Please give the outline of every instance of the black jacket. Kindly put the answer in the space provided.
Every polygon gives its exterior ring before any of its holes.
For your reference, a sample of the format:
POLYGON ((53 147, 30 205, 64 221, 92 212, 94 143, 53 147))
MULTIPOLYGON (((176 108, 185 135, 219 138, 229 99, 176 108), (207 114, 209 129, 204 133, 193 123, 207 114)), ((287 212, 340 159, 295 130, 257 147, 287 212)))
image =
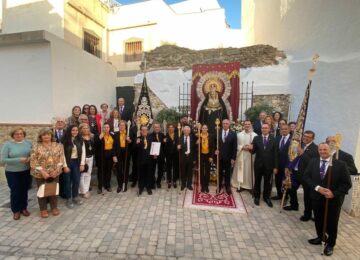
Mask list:
POLYGON ((270 135, 268 137, 268 143, 266 147, 264 147, 263 142, 263 135, 259 135, 253 138, 253 148, 252 153, 255 153, 256 155, 254 163, 254 167, 256 168, 265 167, 268 171, 272 171, 274 168, 278 168, 278 160, 276 144, 274 137, 270 135))
MULTIPOLYGON (((64 142, 63 141, 64 149, 64 153, 67 165, 70 166, 71 157, 72 151, 73 146, 72 143, 64 142)), ((76 147, 77 151, 78 157, 79 164, 80 163, 82 155, 82 147, 84 143, 82 138, 80 137, 76 137, 78 138, 75 138, 73 143, 74 143, 76 147)))
POLYGON ((160 142, 161 144, 160 150, 160 154, 157 158, 156 160, 160 160, 161 161, 165 159, 165 155, 164 150, 165 145, 164 140, 165 136, 162 132, 158 133, 158 139, 159 139, 158 141, 156 137, 156 133, 154 133, 154 132, 150 134, 151 143, 152 142, 160 142))
POLYGON ((291 141, 292 136, 290 135, 283 148, 284 149, 280 149, 280 143, 283 136, 282 137, 281 135, 276 137, 276 145, 278 160, 278 166, 280 169, 284 169, 287 167, 288 167, 289 162, 289 158, 288 154, 289 148, 291 141))
MULTIPOLYGON (((191 134, 189 135, 190 139, 190 155, 188 155, 189 158, 194 161, 196 160, 197 148, 196 144, 196 140, 191 134)), ((180 152, 181 156, 181 158, 185 158, 186 146, 184 135, 181 135, 179 140, 180 142, 181 148, 179 152, 180 152)))
POLYGON ((262 126, 260 121, 259 119, 255 121, 253 125, 253 129, 255 133, 259 136, 262 134, 261 128, 262 126))
MULTIPOLYGON (((219 132, 219 137, 218 135, 219 140, 219 144, 220 160, 228 161, 237 159, 236 158, 237 152, 237 138, 236 133, 230 130, 228 132, 225 142, 223 142, 222 133, 222 128, 219 132)), ((215 140, 215 146, 216 144, 216 138, 215 140)))
POLYGON ((140 138, 140 143, 138 144, 136 144, 136 139, 135 142, 135 147, 137 154, 137 163, 141 165, 142 164, 151 164, 152 162, 152 158, 154 158, 150 155, 151 143, 151 139, 149 135, 146 138, 147 142, 147 146, 145 150, 145 145, 144 140, 146 139, 142 136, 138 138, 140 138))
POLYGON ((336 159, 332 161, 333 166, 328 168, 325 178, 321 181, 320 174, 320 157, 315 158, 311 159, 305 171, 303 176, 303 180, 311 190, 310 195, 312 199, 317 200, 323 197, 319 192, 315 191, 315 187, 318 185, 325 188, 328 188, 328 180, 331 171, 331 176, 329 189, 333 192, 334 196, 334 200, 338 199, 340 202, 348 192, 352 185, 351 181, 350 176, 345 163, 336 159))
POLYGON ((175 132, 174 135, 174 140, 171 140, 171 139, 168 133, 167 133, 165 137, 166 138, 166 142, 164 146, 165 154, 166 157, 172 156, 178 153, 177 147, 179 138, 178 137, 178 136, 175 132))
POLYGON ((312 158, 320 156, 319 155, 318 150, 318 146, 314 143, 312 142, 304 151, 304 153, 299 157, 298 171, 303 174, 307 167, 309 162, 312 158))
POLYGON ((128 120, 132 121, 132 115, 133 111, 132 107, 131 107, 128 105, 124 105, 122 113, 120 113, 120 110, 118 105, 116 108, 117 111, 118 109, 121 120, 123 120, 127 122, 128 120))
MULTIPOLYGON (((353 157, 349 154, 341 150, 339 150, 339 156, 338 160, 343 161, 346 165, 350 175, 357 175, 358 173, 358 171, 355 165, 353 157)), ((335 153, 333 158, 336 158, 336 154, 335 153)))

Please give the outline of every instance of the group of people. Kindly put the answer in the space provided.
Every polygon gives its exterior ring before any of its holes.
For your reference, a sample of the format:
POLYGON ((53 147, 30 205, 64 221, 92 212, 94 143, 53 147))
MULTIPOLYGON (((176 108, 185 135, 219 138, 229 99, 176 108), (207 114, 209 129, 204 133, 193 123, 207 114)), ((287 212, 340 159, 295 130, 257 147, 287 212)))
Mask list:
MULTIPOLYGON (((171 123, 166 126, 166 134, 161 129, 161 124, 157 122, 152 124, 152 132, 145 125, 141 125, 138 117, 132 118, 132 111, 122 96, 113 110, 109 112, 107 103, 102 104, 99 114, 95 105, 74 106, 71 115, 68 119, 58 117, 52 129, 43 129, 38 133, 37 143, 33 145, 25 139, 26 133, 22 127, 15 128, 10 134, 12 140, 2 145, 1 160, 5 165, 5 171, 11 195, 11 207, 14 219, 31 215, 27 209, 28 191, 31 185, 31 174, 35 179, 38 187, 45 183, 59 183, 61 197, 65 199, 67 207, 72 208, 83 203, 82 197, 89 198, 91 177, 93 166, 97 167, 98 194, 112 191, 111 183, 112 171, 116 176, 118 193, 127 191, 129 180, 132 187, 138 186, 138 195, 145 191, 151 196, 153 189, 160 188, 165 173, 167 189, 177 188, 178 179, 181 190, 187 189, 193 190, 194 179, 199 187, 198 192, 209 193, 210 170, 215 158, 218 162, 218 180, 217 192, 225 191, 229 196, 233 185, 238 191, 247 190, 253 194, 254 204, 259 206, 261 194, 261 182, 263 182, 262 196, 268 207, 273 207, 272 200, 280 200, 285 192, 290 199, 290 205, 283 208, 287 210, 299 211, 297 192, 299 186, 303 185, 305 211, 300 220, 309 221, 314 214, 318 237, 308 241, 312 244, 321 243, 324 201, 330 198, 326 255, 331 255, 336 239, 338 222, 342 203, 345 195, 351 186, 349 174, 358 174, 351 155, 335 149, 334 137, 330 136, 318 146, 314 143, 315 133, 308 130, 304 132, 301 144, 298 148, 299 156, 294 164, 289 161, 288 154, 293 132, 296 126, 295 122, 288 123, 279 112, 269 115, 262 111, 255 123, 245 119, 242 132, 236 133, 230 129, 230 121, 226 118, 222 120, 217 129, 207 124, 194 126, 188 123, 188 115, 181 116, 179 124, 171 123), (291 176, 291 189, 284 191, 283 182, 286 176, 291 176), (328 169, 331 163, 332 175, 330 185, 326 185, 328 169), (270 197, 274 179, 277 195, 270 197), (160 148, 155 152, 153 143, 157 143, 160 148), (193 178, 194 169, 197 169, 197 177, 193 178), (336 154, 336 158, 329 160, 336 154)), ((51 213, 55 216, 60 214, 57 204, 57 196, 38 197, 41 218, 48 218, 47 204, 50 203, 51 213)))

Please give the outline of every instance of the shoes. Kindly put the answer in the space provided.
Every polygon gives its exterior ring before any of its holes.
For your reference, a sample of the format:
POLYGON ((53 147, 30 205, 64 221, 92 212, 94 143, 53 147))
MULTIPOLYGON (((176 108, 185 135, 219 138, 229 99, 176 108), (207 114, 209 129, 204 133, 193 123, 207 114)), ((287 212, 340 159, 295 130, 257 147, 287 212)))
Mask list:
POLYGON ((139 194, 140 196, 143 192, 144 188, 140 188, 139 190, 139 194))
POLYGON ((236 188, 236 192, 240 193, 241 191, 242 190, 238 188, 237 190, 236 188))
POLYGON ((102 194, 102 189, 98 189, 97 193, 100 194, 102 194))
POLYGON ((87 199, 91 198, 90 197, 90 193, 88 192, 86 193, 85 193, 83 197, 87 199))
POLYGON ((175 183, 173 183, 174 190, 175 189, 177 188, 177 184, 175 183))
POLYGON ((124 192, 128 191, 127 190, 127 186, 125 184, 125 187, 123 191, 124 192))
POLYGON ((279 195, 271 197, 271 200, 281 200, 282 198, 282 196, 279 195))
POLYGON ((161 183, 157 183, 157 188, 161 189, 159 188, 161 188, 161 183))
POLYGON ((21 216, 20 212, 15 212, 13 215, 13 219, 15 220, 19 220, 21 216))
POLYGON ((54 208, 53 210, 52 208, 52 215, 54 216, 58 216, 60 214, 60 210, 58 208, 54 208))
POLYGON ((203 188, 201 188, 201 192, 204 193, 205 193, 205 189, 203 188))
POLYGON ((263 200, 265 201, 265 202, 271 209, 273 206, 273 205, 270 199, 268 198, 263 200))
POLYGON ((131 186, 132 188, 136 186, 137 183, 136 182, 132 182, 131 186))
POLYGON ((70 209, 72 209, 74 206, 73 201, 71 199, 67 199, 66 204, 66 206, 70 209))
POLYGON ((73 202, 78 205, 84 204, 83 203, 83 201, 78 197, 77 197, 73 199, 73 202))
POLYGON ((260 201, 259 198, 254 198, 254 204, 258 206, 259 206, 260 203, 258 202, 260 201))
POLYGON ((209 193, 209 188, 205 188, 205 193, 209 193))
POLYGON ((30 212, 26 209, 24 209, 21 213, 22 215, 26 217, 30 216, 30 212))
POLYGON ((298 207, 290 206, 285 206, 283 209, 287 211, 298 211, 299 210, 298 207))
POLYGON ((48 216, 48 211, 46 210, 42 210, 44 211, 40 211, 40 214, 41 218, 48 218, 49 214, 48 216))
POLYGON ((324 250, 324 254, 327 256, 331 256, 333 253, 333 247, 328 245, 327 244, 324 250))
POLYGON ((171 188, 171 184, 169 182, 168 187, 169 190, 171 188))
POLYGON ((106 189, 108 192, 112 192, 112 188, 108 188, 106 189))
POLYGON ((119 187, 117 189, 117 193, 120 193, 122 189, 123 188, 119 187))
POLYGON ((306 216, 304 215, 300 217, 300 219, 301 221, 306 222, 310 220, 311 218, 311 216, 306 216))
POLYGON ((152 189, 148 188, 147 191, 148 195, 152 195, 152 189))
POLYGON ((227 188, 226 191, 227 194, 230 195, 232 194, 231 188, 227 188))
POLYGON ((182 192, 185 188, 185 186, 181 186, 181 190, 182 192))
POLYGON ((192 188, 194 187, 190 186, 186 188, 188 188, 188 190, 192 191, 194 189, 192 188))
POLYGON ((318 238, 310 239, 309 238, 308 242, 313 245, 320 245, 322 241, 320 237, 316 237, 318 238))

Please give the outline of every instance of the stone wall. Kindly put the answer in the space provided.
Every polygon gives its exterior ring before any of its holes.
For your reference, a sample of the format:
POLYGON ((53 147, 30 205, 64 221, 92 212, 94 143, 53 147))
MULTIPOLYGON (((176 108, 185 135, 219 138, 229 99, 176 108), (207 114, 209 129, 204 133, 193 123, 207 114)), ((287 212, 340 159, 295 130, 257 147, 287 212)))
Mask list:
MULTIPOLYGON (((241 68, 256 67, 260 67, 278 64, 280 59, 285 59, 286 57, 285 53, 269 45, 257 45, 241 48, 222 48, 202 50, 197 50, 197 51, 172 45, 164 45, 159 47, 158 47, 151 51, 146 53, 146 65, 148 70, 155 70, 169 68, 182 68, 185 70, 191 69, 193 64, 202 64, 225 63, 240 61, 241 68)), ((143 69, 144 63, 139 66, 143 69)))
POLYGON ((278 111, 282 113, 284 119, 288 118, 289 109, 289 105, 291 101, 291 95, 280 94, 278 95, 254 95, 253 98, 253 104, 254 106, 263 103, 267 104, 273 107, 275 111, 278 111))

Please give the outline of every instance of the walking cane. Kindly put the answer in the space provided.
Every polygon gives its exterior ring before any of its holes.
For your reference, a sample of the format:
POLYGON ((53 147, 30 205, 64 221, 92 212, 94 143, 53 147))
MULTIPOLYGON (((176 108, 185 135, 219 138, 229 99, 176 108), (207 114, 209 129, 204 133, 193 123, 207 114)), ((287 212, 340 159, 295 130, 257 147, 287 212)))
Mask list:
MULTIPOLYGON (((181 176, 182 178, 181 169, 181 151, 178 149, 177 149, 179 153, 179 195, 181 192, 182 179, 181 176)), ((179 122, 177 127, 178 131, 178 145, 181 145, 181 125, 179 122)))
MULTIPOLYGON (((141 128, 140 130, 141 125, 140 122, 140 118, 137 118, 136 124, 137 126, 137 140, 140 139, 140 134, 141 136, 140 132, 141 128)), ((139 188, 139 171, 138 167, 137 166, 137 182, 139 188)), ((137 195, 139 198, 140 194, 140 192, 138 187, 137 195)))
POLYGON ((197 124, 198 134, 198 192, 199 194, 201 190, 200 186, 201 188, 201 124, 199 123, 197 124))
MULTIPOLYGON (((125 159, 124 165, 123 182, 123 186, 122 188, 123 192, 125 191, 125 187, 127 182, 126 178, 127 164, 128 148, 129 145, 127 141, 126 142, 125 159)), ((129 137, 131 122, 132 121, 128 120, 127 125, 127 138, 129 138, 129 137)))
POLYGON ((219 132, 220 126, 219 128, 220 121, 218 117, 215 121, 217 137, 216 139, 217 141, 216 145, 218 153, 217 154, 217 165, 216 169, 217 181, 217 186, 216 193, 219 193, 220 192, 219 181, 219 157, 220 153, 219 148, 219 132))
POLYGON ((100 140, 101 146, 101 183, 102 181, 101 186, 101 194, 104 195, 103 189, 104 183, 104 150, 105 142, 104 137, 103 135, 103 140, 100 140), (103 142, 104 140, 104 144, 103 142))
MULTIPOLYGON (((168 183, 169 183, 167 177, 168 173, 167 172, 167 161, 165 160, 163 167, 164 171, 163 171, 166 183, 167 191, 169 190, 168 183)), ((164 137, 166 140, 167 128, 167 124, 166 120, 163 120, 163 127, 164 137)), ((164 139, 163 138, 162 143, 164 143, 164 139)), ((166 156, 164 154, 164 156, 166 160, 166 156)), ((165 144, 164 147, 165 149, 165 144)), ((165 152, 166 154, 166 151, 165 152)))

